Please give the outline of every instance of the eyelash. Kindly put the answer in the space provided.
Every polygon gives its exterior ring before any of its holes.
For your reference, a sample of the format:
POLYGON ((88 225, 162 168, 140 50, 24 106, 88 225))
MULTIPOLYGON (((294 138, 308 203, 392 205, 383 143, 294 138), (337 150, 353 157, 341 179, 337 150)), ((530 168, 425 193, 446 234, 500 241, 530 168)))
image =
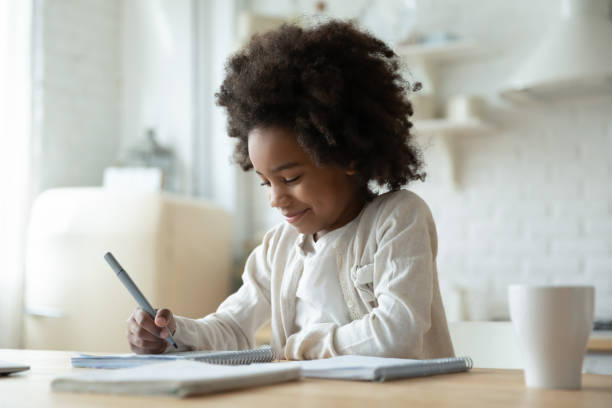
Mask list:
MULTIPOLYGON (((282 181, 286 184, 290 184, 297 181, 301 176, 297 176, 292 179, 284 180, 282 181)), ((262 186, 270 186, 270 182, 263 182, 259 184, 262 186)))

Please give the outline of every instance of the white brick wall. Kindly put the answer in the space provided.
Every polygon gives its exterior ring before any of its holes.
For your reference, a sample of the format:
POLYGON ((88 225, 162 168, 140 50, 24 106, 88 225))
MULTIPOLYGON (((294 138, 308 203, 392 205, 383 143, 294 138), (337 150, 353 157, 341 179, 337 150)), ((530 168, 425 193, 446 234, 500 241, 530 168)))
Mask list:
MULTIPOLYGON (((464 289, 470 318, 507 318, 506 286, 513 283, 570 284, 592 284, 596 286, 596 317, 612 319, 612 197, 610 155, 612 151, 612 138, 609 133, 612 99, 594 97, 580 102, 557 103, 554 113, 542 106, 533 105, 528 113, 522 108, 500 103, 492 107, 492 118, 498 125, 498 130, 488 135, 450 140, 458 181, 457 185, 414 184, 413 188, 422 195, 431 206, 438 225, 440 245, 439 264, 440 276, 447 291, 458 287, 464 289), (476 200, 480 201, 478 208, 470 205, 476 200)), ((429 155, 428 160, 429 171, 435 176, 437 161, 445 159, 429 155)), ((449 68, 446 75, 455 75, 449 68)), ((461 81, 463 76, 457 75, 456 80, 461 81)))
MULTIPOLYGON (((513 283, 576 284, 594 284, 596 288, 596 317, 612 318, 612 218, 612 171, 609 157, 612 145, 609 131, 612 100, 603 98, 593 98, 583 103, 558 103, 556 112, 551 112, 541 106, 534 105, 526 118, 524 110, 501 104, 493 107, 493 119, 499 119, 499 130, 486 136, 455 139, 451 141, 459 182, 457 187, 446 186, 455 193, 449 195, 444 187, 428 184, 413 186, 431 205, 438 226, 440 242, 440 275, 446 286, 464 288, 469 305, 485 293, 488 301, 478 301, 479 309, 467 308, 472 317, 507 318, 507 307, 495 306, 504 303, 507 285, 513 283), (482 200, 479 209, 469 205, 476 199, 482 200), (446 215, 448 208, 452 208, 452 217, 446 215), (458 261, 463 256, 468 262, 458 261)), ((437 157, 428 157, 430 172, 435 174, 437 157)))
MULTIPOLYGON (((485 57, 445 67, 442 71, 442 94, 447 95, 466 93, 484 94, 490 106, 490 119, 498 128, 489 135, 457 138, 450 141, 458 182, 457 186, 428 184, 413 186, 431 206, 438 225, 440 245, 439 265, 440 275, 447 293, 455 286, 465 292, 469 318, 507 318, 506 287, 512 283, 573 284, 592 284, 596 286, 596 318, 612 319, 612 162, 612 97, 594 96, 540 104, 513 105, 498 99, 497 90, 531 51, 531 47, 546 26, 558 13, 559 2, 547 0, 535 3, 524 0, 509 3, 497 0, 484 3, 476 1, 434 0, 428 2, 420 24, 425 29, 444 29, 473 38, 485 48, 485 57), (448 208, 452 208, 452 218, 447 217, 448 208), (473 201, 480 201, 479 207, 472 206, 473 201), (518 20, 522 29, 516 30, 518 20)), ((443 158, 430 155, 428 165, 433 177, 443 158)))
POLYGON ((119 137, 118 132, 118 58, 119 54, 118 31, 118 0, 36 0, 35 17, 37 34, 34 41, 34 62, 36 69, 34 89, 35 135, 35 162, 38 166, 36 183, 38 191, 53 187, 64 186, 101 185, 103 168, 114 162, 119 137))
MULTIPOLYGON (((430 0, 419 2, 419 27, 426 32, 445 30, 474 39, 480 44, 484 55, 440 67, 440 91, 443 97, 458 94, 482 94, 490 106, 489 119, 498 128, 489 135, 471 135, 449 138, 449 153, 455 171, 451 178, 444 174, 450 163, 439 149, 442 139, 433 139, 434 146, 426 152, 430 180, 424 184, 416 183, 410 187, 422 195, 432 208, 439 232, 439 272, 446 299, 454 299, 447 306, 456 308, 456 291, 465 293, 468 318, 507 318, 506 291, 509 284, 522 282, 548 284, 594 284, 596 288, 596 317, 612 319, 612 121, 612 100, 610 96, 584 98, 540 104, 513 105, 500 100, 497 92, 529 53, 546 26, 556 18, 560 5, 557 0, 518 0, 511 2, 504 0, 430 0)), ((350 18, 350 8, 332 0, 329 9, 350 18)), ((255 191, 258 212, 265 214, 265 194, 255 191)), ((267 227, 279 218, 267 215, 267 227)))

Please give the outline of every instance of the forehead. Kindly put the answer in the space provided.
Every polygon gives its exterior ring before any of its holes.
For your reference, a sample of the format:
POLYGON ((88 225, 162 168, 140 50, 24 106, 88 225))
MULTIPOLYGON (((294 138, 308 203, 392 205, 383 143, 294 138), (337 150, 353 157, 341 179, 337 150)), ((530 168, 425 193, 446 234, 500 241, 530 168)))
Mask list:
POLYGON ((265 171, 287 162, 296 162, 300 164, 306 164, 311 162, 310 157, 298 143, 294 133, 285 129, 277 127, 268 127, 264 128, 255 128, 249 132, 248 143, 249 156, 254 166, 257 171, 265 171))

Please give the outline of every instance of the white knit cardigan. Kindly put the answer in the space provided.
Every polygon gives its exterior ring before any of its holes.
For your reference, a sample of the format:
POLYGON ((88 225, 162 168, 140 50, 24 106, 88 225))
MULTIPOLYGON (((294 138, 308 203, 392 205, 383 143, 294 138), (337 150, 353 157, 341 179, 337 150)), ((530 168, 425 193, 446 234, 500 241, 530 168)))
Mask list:
POLYGON ((177 328, 174 338, 182 350, 199 349, 234 350, 254 347, 254 335, 256 330, 269 321, 271 325, 271 346, 279 356, 289 359, 313 359, 349 354, 421 359, 454 356, 439 288, 436 264, 437 236, 434 222, 429 209, 422 199, 410 191, 402 190, 380 195, 364 207, 358 217, 336 240, 330 250, 335 250, 341 287, 352 321, 342 326, 332 323, 316 324, 299 331, 295 324, 296 291, 303 267, 303 258, 297 254, 303 236, 286 223, 277 226, 269 231, 247 260, 241 288, 222 303, 216 312, 197 320, 176 316, 177 328))

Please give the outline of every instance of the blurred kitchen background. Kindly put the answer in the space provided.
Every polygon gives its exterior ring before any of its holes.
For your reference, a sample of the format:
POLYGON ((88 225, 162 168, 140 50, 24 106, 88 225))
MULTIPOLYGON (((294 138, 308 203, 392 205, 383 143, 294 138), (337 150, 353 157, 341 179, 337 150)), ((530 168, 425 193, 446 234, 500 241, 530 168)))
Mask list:
POLYGON ((409 185, 430 204, 439 233, 439 276, 449 320, 508 320, 507 287, 513 283, 554 284, 587 284, 596 286, 596 321, 603 327, 612 320, 612 27, 609 0, 327 0, 0 0, 0 343, 0 347, 60 348, 109 351, 125 348, 123 323, 135 304, 102 260, 105 250, 112 250, 155 305, 194 317, 210 312, 237 284, 244 259, 266 229, 283 220, 271 209, 254 176, 231 164, 232 142, 225 134, 225 114, 213 103, 227 57, 254 34, 288 21, 310 24, 330 18, 352 19, 393 46, 404 60, 406 80, 422 82, 424 89, 410 96, 415 104, 414 129, 427 161, 428 181, 409 185))

